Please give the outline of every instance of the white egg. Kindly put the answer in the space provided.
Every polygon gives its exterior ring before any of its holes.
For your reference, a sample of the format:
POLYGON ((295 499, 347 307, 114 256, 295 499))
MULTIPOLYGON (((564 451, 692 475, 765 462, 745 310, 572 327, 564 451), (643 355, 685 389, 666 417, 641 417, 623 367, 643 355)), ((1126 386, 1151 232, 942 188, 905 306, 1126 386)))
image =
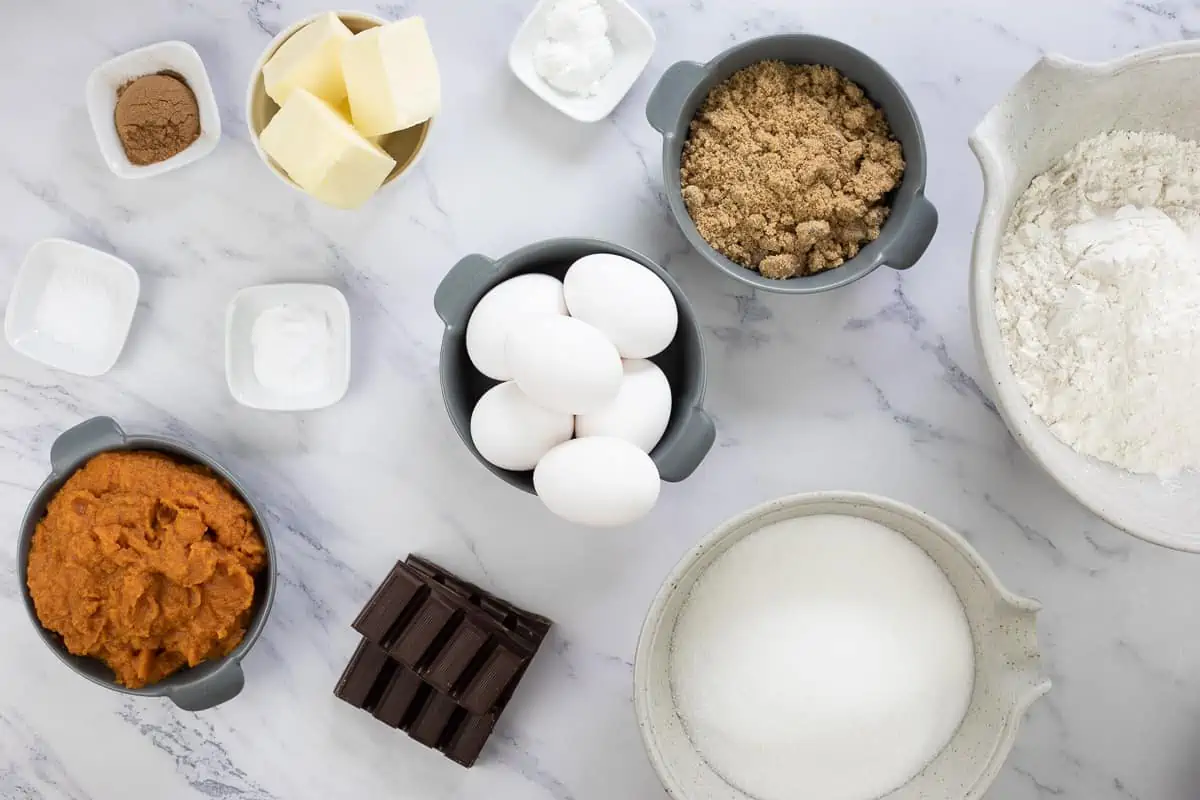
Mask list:
POLYGON ((535 402, 551 410, 571 414, 587 413, 604 407, 616 397, 623 375, 621 359, 612 343, 594 327, 571 317, 542 317, 529 319, 518 325, 509 336, 506 353, 508 366, 516 383, 535 402))
POLYGON ((492 388, 482 396, 474 408, 471 419, 471 436, 476 448, 486 461, 503 469, 522 471, 531 470, 546 453, 556 446, 570 439, 573 435, 574 419, 571 415, 551 411, 536 404, 525 395, 514 382, 506 382, 492 388))
POLYGON ((646 453, 624 440, 611 437, 587 437, 572 440, 554 447, 538 464, 533 477, 535 490, 542 501, 552 512, 571 522, 594 527, 615 527, 631 523, 648 513, 656 503, 660 487, 660 478, 656 466, 646 453))
POLYGON ((623 358, 648 358, 664 350, 674 338, 678 327, 678 308, 669 288, 658 276, 641 264, 623 257, 609 254, 594 254, 579 259, 567 271, 564 282, 566 304, 571 315, 596 327, 614 343, 623 358))
POLYGON ((476 368, 485 375, 496 380, 509 380, 512 376, 506 362, 505 347, 508 336, 513 328, 528 318, 542 315, 563 316, 567 313, 564 297, 563 284, 555 278, 545 274, 526 274, 509 279, 490 290, 477 304, 468 321, 466 332, 466 346, 469 358, 476 368))
POLYGON ((633 359, 623 362, 624 375, 616 398, 605 407, 595 412, 576 417, 576 434, 581 437, 590 436, 609 436, 627 440, 649 454, 657 444, 667 428, 672 408, 671 388, 665 375, 658 366, 648 360, 633 359))

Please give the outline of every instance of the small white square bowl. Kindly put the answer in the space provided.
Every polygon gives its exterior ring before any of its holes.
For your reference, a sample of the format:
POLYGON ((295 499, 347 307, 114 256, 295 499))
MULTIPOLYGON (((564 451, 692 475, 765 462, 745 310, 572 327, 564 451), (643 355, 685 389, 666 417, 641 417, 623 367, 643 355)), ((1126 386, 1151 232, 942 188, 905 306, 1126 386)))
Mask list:
POLYGON ((540 0, 521 26, 510 48, 509 65, 513 73, 534 93, 561 112, 578 121, 588 123, 600 121, 609 115, 637 81, 649 62, 656 45, 656 39, 652 26, 625 0, 598 0, 609 18, 609 37, 613 40, 614 60, 612 70, 600 81, 597 93, 589 97, 568 95, 553 89, 538 75, 534 66, 533 56, 536 45, 544 36, 546 18, 557 0, 540 0))
POLYGON ((28 252, 19 270, 7 307, 4 323, 5 337, 14 350, 47 366, 87 377, 95 377, 105 374, 114 366, 124 346, 133 320, 140 291, 140 280, 137 272, 126 262, 114 256, 69 240, 49 239, 36 243, 28 252), (81 348, 60 342, 38 327, 37 310, 54 270, 66 267, 87 272, 108 285, 114 305, 110 330, 97 332, 89 347, 81 348))
POLYGON ((87 105, 93 129, 103 157, 113 173, 123 178, 144 178, 163 174, 201 159, 215 149, 221 136, 220 116, 211 83, 199 54, 191 45, 180 41, 165 41, 125 53, 102 64, 93 70, 87 81, 86 93, 87 105), (118 136, 114 119, 118 91, 132 80, 142 76, 164 72, 174 73, 183 78, 194 94, 199 108, 200 124, 200 137, 183 151, 163 161, 148 165, 135 165, 127 158, 118 136))
POLYGON ((232 395, 239 404, 260 410, 289 411, 317 410, 335 404, 346 394, 350 383, 351 355, 350 309, 344 295, 334 287, 321 284, 272 284, 244 288, 232 300, 227 310, 225 360, 227 382, 232 395), (308 394, 290 395, 281 394, 264 387, 255 375, 252 333, 256 319, 268 309, 285 304, 318 309, 329 315, 332 336, 332 380, 324 390, 308 394))

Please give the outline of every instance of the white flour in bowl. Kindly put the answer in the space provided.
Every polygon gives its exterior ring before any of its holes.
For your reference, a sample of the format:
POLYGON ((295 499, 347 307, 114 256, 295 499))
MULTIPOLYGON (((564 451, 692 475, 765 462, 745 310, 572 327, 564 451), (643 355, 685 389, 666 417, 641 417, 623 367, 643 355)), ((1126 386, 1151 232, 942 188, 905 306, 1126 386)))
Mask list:
POLYGON ((1033 182, 1016 203, 1001 248, 995 282, 995 309, 1010 367, 1030 408, 1059 439, 1081 453, 1131 471, 1168 477, 1184 469, 1200 467, 1200 415, 1195 412, 1200 393, 1200 144, 1165 134, 1115 132, 1084 141, 1033 182))
POLYGON ((908 782, 944 748, 962 721, 971 699, 974 670, 973 642, 963 606, 947 578, 922 549, 901 534, 872 521, 843 515, 816 515, 779 522, 747 536, 718 558, 698 580, 680 613, 671 644, 671 685, 679 715, 696 750, 725 781, 760 800, 874 800, 908 782))

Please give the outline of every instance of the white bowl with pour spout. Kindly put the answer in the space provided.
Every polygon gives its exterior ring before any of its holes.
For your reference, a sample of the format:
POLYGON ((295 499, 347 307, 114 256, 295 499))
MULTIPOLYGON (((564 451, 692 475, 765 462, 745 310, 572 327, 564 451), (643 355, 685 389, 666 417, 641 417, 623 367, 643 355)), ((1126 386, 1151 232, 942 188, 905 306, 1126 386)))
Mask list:
POLYGON ((989 392, 1010 431, 1023 449, 1073 497, 1111 524, 1149 542, 1189 552, 1200 552, 1200 473, 1190 472, 1171 480, 1136 474, 1080 454, 1059 440, 1031 410, 1011 370, 998 325, 994 303, 995 274, 1000 247, 1014 204, 1030 183, 1079 142, 1112 130, 1166 132, 1185 139, 1200 139, 1200 109, 1184 89, 1200 79, 1200 41, 1187 41, 1146 49, 1109 62, 1087 64, 1056 55, 1044 56, 983 119, 969 140, 983 172, 984 198, 973 246, 970 287, 972 321, 990 387, 989 392))
POLYGON ((674 568, 651 605, 638 643, 634 672, 634 704, 648 757, 670 795, 677 800, 756 800, 724 780, 704 759, 692 744, 674 701, 670 678, 671 648, 678 617, 694 585, 705 571, 740 540, 768 526, 796 517, 831 514, 857 517, 877 522, 909 538, 933 560, 949 580, 964 607, 974 645, 974 677, 970 706, 950 742, 912 780, 879 800, 979 800, 994 780, 1014 744, 1021 720, 1029 706, 1050 689, 1050 682, 1042 676, 1036 636, 1036 615, 1041 605, 1006 590, 976 551, 956 532, 922 512, 893 500, 856 492, 819 492, 782 498, 751 509, 726 522, 699 542, 674 568))

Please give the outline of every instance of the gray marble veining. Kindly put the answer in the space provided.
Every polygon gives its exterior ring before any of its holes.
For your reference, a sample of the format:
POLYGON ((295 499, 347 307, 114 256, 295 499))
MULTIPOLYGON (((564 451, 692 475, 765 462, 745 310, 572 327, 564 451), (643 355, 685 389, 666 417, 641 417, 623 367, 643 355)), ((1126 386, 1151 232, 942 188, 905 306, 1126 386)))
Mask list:
POLYGON ((15 532, 28 496, 47 471, 49 444, 62 429, 92 414, 112 414, 129 427, 170 432, 218 454, 257 492, 276 529, 282 579, 271 624, 246 663, 248 688, 237 701, 200 716, 107 693, 71 675, 42 647, 20 608, 11 546, 0 550, 0 796, 6 800, 286 800, 394 797, 430 800, 592 800, 665 798, 643 755, 630 704, 632 654, 641 619, 663 575, 696 539, 732 513, 773 496, 814 488, 881 492, 921 507, 965 533, 1012 588, 1044 601, 1041 640, 1056 690, 1034 708, 991 799, 1190 800, 1200 796, 1200 640, 1196 637, 1199 561, 1140 543, 1106 526, 1066 497, 1016 448, 979 383, 966 306, 966 269, 981 184, 965 138, 978 119, 1043 51, 1099 60, 1156 42, 1200 35, 1197 1, 1058 0, 964 3, 957 0, 633 0, 655 26, 660 42, 647 73, 610 119, 589 128, 557 115, 506 73, 505 50, 532 0, 416 0, 362 5, 391 18, 419 12, 428 18, 444 74, 445 108, 422 166, 358 214, 327 210, 285 187, 260 164, 245 134, 242 101, 250 67, 275 31, 322 6, 318 0, 0 1, 0 46, 9 69, 0 81, 0 208, 0 296, 6 297, 23 252, 38 238, 64 236, 114 252, 140 270, 144 291, 129 345, 114 372, 96 381, 50 372, 0 347, 0 529, 15 532), (656 512, 629 530, 601 534, 571 529, 485 472, 460 445, 442 411, 435 370, 440 331, 430 300, 442 273, 469 251, 495 255, 556 234, 602 236, 651 254, 677 275, 705 327, 711 364, 708 405, 720 426, 717 448, 689 482, 666 487, 656 512), (929 196, 941 211, 941 230, 923 261, 903 275, 884 270, 835 293, 798 298, 756 295, 703 265, 672 226, 660 187, 659 142, 641 111, 652 83, 673 60, 702 59, 751 36, 796 29, 841 38, 873 55, 907 88, 923 120, 930 151, 929 196), (393 560, 411 551, 427 554, 560 623, 477 768, 464 771, 334 700, 331 688, 355 641, 347 623, 393 560), (353 387, 342 404, 317 414, 273 416, 237 407, 224 385, 222 358, 223 310, 236 290, 256 283, 294 279, 330 282, 346 292, 354 315, 353 387), (124 50, 169 37, 190 41, 205 59, 220 103, 225 135, 216 153, 195 166, 149 181, 120 182, 101 163, 83 106, 83 84, 93 65, 124 50))

